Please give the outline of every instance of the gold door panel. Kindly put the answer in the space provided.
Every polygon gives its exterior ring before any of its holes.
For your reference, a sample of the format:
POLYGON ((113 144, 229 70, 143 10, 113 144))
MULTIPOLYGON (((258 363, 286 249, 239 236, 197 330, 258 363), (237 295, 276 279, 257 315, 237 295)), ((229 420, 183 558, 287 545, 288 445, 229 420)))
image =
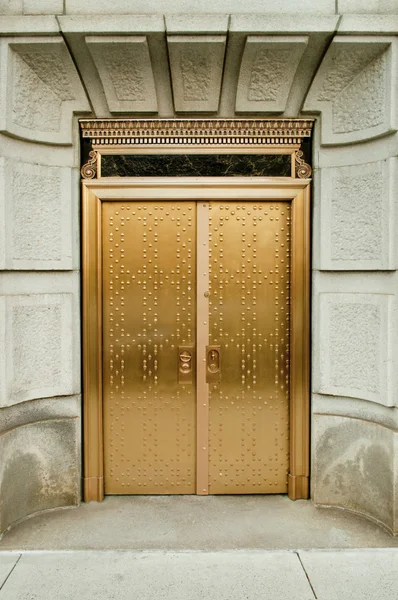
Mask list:
POLYGON ((102 203, 102 209, 104 461, 105 492, 109 494, 201 494, 286 493, 289 462, 289 335, 290 289, 290 205, 285 202, 206 202, 138 202, 114 201, 102 203), (203 282, 197 282, 196 268, 203 282))
POLYGON ((213 358, 214 368, 219 376, 209 380, 209 494, 286 493, 289 462, 289 334, 290 264, 290 205, 284 202, 211 202, 209 208, 209 348, 216 348, 213 358))
POLYGON ((200 494, 287 493, 291 499, 309 497, 309 369, 310 181, 292 178, 158 178, 83 181, 83 362, 85 447, 84 464, 84 499, 101 500, 105 494, 200 494))
POLYGON ((194 202, 112 202, 102 202, 103 296, 103 395, 105 492, 109 494, 191 494, 196 492, 196 398, 193 356, 189 360, 189 351, 195 347, 196 303, 196 214, 194 202))

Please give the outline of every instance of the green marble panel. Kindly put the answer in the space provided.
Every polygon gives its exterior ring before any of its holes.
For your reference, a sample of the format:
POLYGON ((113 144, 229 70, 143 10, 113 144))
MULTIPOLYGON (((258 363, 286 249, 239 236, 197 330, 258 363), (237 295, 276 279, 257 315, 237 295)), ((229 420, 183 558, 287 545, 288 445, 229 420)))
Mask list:
POLYGON ((101 155, 101 177, 151 177, 155 176, 172 177, 184 176, 201 177, 239 176, 280 177, 291 177, 291 155, 247 154, 188 154, 142 155, 121 154, 117 155, 101 155))

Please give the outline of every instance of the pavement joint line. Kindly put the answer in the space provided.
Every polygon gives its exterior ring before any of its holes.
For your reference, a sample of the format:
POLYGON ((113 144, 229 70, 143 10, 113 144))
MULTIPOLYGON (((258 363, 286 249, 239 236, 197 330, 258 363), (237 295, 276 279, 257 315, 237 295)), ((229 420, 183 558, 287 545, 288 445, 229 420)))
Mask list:
POLYGON ((19 554, 18 562, 23 555, 37 554, 71 554, 104 553, 135 554, 139 555, 148 554, 160 554, 164 555, 169 554, 244 554, 297 554, 298 550, 288 549, 253 549, 247 548, 232 549, 228 548, 215 550, 199 549, 144 549, 112 548, 95 549, 97 548, 79 549, 38 549, 28 550, 24 549, 20 550, 8 550, 7 548, 3 550, 0 547, 0 558, 3 553, 8 554, 12 553, 19 554))
POLYGON ((177 554, 224 553, 258 554, 262 553, 267 554, 282 554, 286 553, 299 555, 300 552, 313 553, 333 553, 340 554, 353 552, 362 554, 375 552, 378 553, 398 553, 398 547, 371 547, 327 548, 278 548, 274 549, 266 548, 220 548, 216 549, 174 548, 114 548, 110 547, 102 548, 48 548, 30 549, 20 548, 10 549, 6 547, 3 550, 0 543, 0 558, 2 554, 20 554, 17 563, 23 555, 30 554, 48 554, 63 553, 67 554, 78 553, 104 553, 108 552, 117 553, 148 554, 166 554, 170 553, 177 554))
POLYGON ((0 586, 0 591, 2 590, 9 578, 18 564, 22 557, 22 553, 20 553, 15 563, 1 585, 0 586))
POLYGON ((318 599, 313 586, 311 582, 308 574, 305 568, 298 551, 295 552, 295 553, 298 559, 303 570, 308 581, 308 583, 311 589, 314 596, 315 600, 319 600, 318 599))

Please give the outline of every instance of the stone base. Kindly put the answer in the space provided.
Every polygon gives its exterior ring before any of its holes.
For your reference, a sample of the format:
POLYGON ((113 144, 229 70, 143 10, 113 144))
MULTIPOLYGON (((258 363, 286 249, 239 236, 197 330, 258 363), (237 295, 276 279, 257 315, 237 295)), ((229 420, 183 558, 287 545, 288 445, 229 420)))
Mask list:
POLYGON ((394 534, 398 534, 397 508, 398 504, 397 471, 394 459, 394 446, 398 437, 398 433, 382 425, 354 418, 326 415, 315 415, 313 421, 314 446, 313 451, 313 477, 312 481, 313 499, 317 505, 340 507, 365 516, 382 525, 394 534))
MULTIPOLYGON (((32 404, 41 403, 41 413, 45 411, 45 401, 30 402, 11 408, 16 425, 0 434, 0 453, 1 457, 0 476, 0 533, 6 530, 27 517, 40 512, 60 507, 75 506, 80 503, 80 454, 79 447, 80 429, 78 417, 66 416, 65 404, 68 403, 63 399, 58 399, 65 411, 63 418, 54 418, 28 423, 18 423, 18 413, 24 411, 28 417, 32 404)), ((71 405, 77 404, 72 400, 71 405)), ((53 404, 57 399, 52 399, 53 404)))

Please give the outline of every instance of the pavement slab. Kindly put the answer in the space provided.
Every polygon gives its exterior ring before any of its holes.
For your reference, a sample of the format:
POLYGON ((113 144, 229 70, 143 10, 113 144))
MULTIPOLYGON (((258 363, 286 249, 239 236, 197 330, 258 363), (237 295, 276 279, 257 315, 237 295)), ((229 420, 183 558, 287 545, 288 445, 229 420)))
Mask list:
POLYGON ((301 500, 293 502, 285 496, 109 496, 102 502, 85 503, 77 508, 53 511, 27 519, 5 534, 0 542, 0 550, 168 550, 173 551, 188 550, 200 550, 209 551, 251 549, 266 550, 280 550, 385 547, 398 547, 398 540, 372 522, 360 516, 339 509, 317 509, 311 501, 301 500))
POLYGON ((332 551, 303 551, 299 553, 300 559, 310 581, 316 596, 320 600, 394 600, 398 598, 398 549, 385 549, 347 551, 338 552, 332 551))
POLYGON ((312 591, 296 552, 258 552, 254 551, 206 552, 139 552, 117 551, 89 551, 85 552, 42 552, 24 553, 0 593, 0 600, 69 600, 77 598, 81 600, 198 600, 288 600, 315 600, 312 591))
POLYGON ((10 573, 20 557, 20 553, 16 553, 0 552, 0 590, 10 573))

